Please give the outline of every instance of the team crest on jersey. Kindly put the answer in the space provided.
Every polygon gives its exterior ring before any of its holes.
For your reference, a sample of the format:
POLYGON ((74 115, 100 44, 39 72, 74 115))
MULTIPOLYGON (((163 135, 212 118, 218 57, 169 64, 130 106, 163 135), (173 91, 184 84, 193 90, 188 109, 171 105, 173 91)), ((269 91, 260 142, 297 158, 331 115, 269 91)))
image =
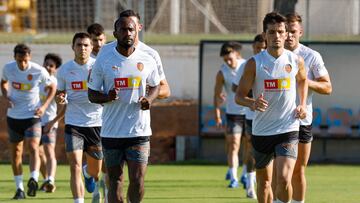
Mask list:
POLYGON ((285 67, 284 67, 286 72, 289 73, 291 72, 292 68, 290 64, 286 64, 285 67))
POLYGON ((137 68, 140 72, 141 71, 144 69, 144 64, 140 62, 138 62, 137 64, 137 68))
POLYGON ((29 75, 28 73, 27 78, 30 82, 33 78, 34 77, 30 74, 29 75))

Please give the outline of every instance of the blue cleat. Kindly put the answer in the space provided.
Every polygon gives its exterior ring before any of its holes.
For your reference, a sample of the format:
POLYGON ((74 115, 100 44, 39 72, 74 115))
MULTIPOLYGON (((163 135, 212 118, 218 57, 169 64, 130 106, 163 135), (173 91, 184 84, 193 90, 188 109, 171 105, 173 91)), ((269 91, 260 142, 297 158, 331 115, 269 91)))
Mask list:
POLYGON ((225 177, 225 180, 230 180, 231 179, 231 175, 229 170, 228 170, 225 177))
POLYGON ((236 180, 231 180, 229 186, 228 184, 228 188, 238 188, 239 186, 239 182, 236 180))
POLYGON ((241 176, 240 181, 243 186, 244 189, 246 189, 247 178, 246 174, 245 174, 241 176))
POLYGON ((95 183, 95 179, 92 177, 87 178, 85 175, 85 173, 87 169, 87 165, 84 165, 83 167, 83 171, 85 186, 86 190, 90 193, 93 193, 95 189, 96 184, 95 183))

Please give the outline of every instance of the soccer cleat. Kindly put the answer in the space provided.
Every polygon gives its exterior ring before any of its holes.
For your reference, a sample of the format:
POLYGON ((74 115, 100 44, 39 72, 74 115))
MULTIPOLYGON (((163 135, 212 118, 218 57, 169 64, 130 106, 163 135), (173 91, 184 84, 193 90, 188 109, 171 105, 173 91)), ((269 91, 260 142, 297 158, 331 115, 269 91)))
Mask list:
POLYGON ((16 192, 13 198, 13 199, 17 200, 18 199, 25 199, 26 198, 25 195, 24 191, 19 188, 16 190, 16 192))
POLYGON ((38 184, 35 180, 34 178, 30 178, 27 184, 28 188, 27 195, 33 197, 37 196, 36 195, 36 191, 38 190, 38 184))
POLYGON ((48 193, 52 193, 55 192, 56 188, 55 184, 49 180, 47 180, 44 184, 43 192, 44 191, 48 193))
POLYGON ((46 180, 45 182, 43 182, 39 189, 39 191, 45 191, 45 186, 47 182, 46 180))
POLYGON ((228 170, 225 177, 225 180, 230 180, 231 179, 231 175, 229 170, 228 170))
POLYGON ((241 176, 240 179, 241 184, 243 185, 243 189, 246 189, 247 178, 246 174, 245 174, 241 176))
POLYGON ((247 199, 248 198, 253 199, 257 199, 257 197, 256 193, 254 189, 248 189, 246 192, 247 199))
POLYGON ((90 193, 94 192, 95 188, 95 179, 92 177, 87 178, 84 174, 85 170, 86 172, 87 166, 88 165, 84 165, 83 168, 83 173, 85 185, 86 190, 90 193))
POLYGON ((239 182, 236 180, 231 180, 229 185, 227 186, 230 188, 238 188, 239 186, 239 182))

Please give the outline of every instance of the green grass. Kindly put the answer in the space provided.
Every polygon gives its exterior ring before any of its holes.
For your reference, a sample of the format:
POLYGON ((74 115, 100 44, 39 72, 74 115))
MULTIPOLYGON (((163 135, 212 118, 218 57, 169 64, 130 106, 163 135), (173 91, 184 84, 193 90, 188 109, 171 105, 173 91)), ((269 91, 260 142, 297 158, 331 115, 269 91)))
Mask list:
MULTIPOLYGON (((256 201, 249 200, 245 198, 245 193, 242 188, 236 189, 226 189, 227 183, 224 178, 226 167, 222 165, 201 165, 175 164, 173 165, 151 165, 148 169, 145 186, 146 188, 144 203, 197 203, 201 202, 208 203, 251 203, 256 201)), ((315 165, 309 167, 307 172, 308 184, 307 203, 336 203, 340 202, 353 203, 358 203, 360 199, 360 166, 328 165, 315 165)), ((58 167, 57 178, 57 189, 55 193, 49 194, 41 192, 34 198, 29 198, 19 202, 45 202, 53 202, 72 203, 71 192, 69 186, 69 171, 68 166, 62 165, 58 167)), ((13 196, 15 190, 10 165, 0 165, 1 176, 0 177, 0 202, 14 202, 9 199, 13 196)), ((90 194, 87 193, 85 202, 90 202, 90 194)), ((24 173, 25 178, 28 178, 28 173, 24 173)), ((26 165, 23 170, 28 170, 26 165)))

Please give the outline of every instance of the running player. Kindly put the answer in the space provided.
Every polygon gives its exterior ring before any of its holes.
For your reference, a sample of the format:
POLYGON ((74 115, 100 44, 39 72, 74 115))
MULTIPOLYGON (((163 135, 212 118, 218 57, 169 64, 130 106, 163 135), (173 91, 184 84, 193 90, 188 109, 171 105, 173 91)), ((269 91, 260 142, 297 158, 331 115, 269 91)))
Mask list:
POLYGON ((222 45, 219 56, 223 58, 224 64, 220 68, 216 76, 216 81, 214 91, 215 120, 218 128, 222 127, 223 123, 222 123, 220 107, 224 100, 222 90, 225 89, 226 97, 226 131, 225 135, 226 141, 226 150, 228 166, 229 166, 226 179, 230 179, 229 189, 239 187, 237 173, 237 169, 239 165, 239 161, 238 152, 239 154, 241 136, 244 130, 245 114, 245 107, 236 104, 234 98, 235 94, 232 90, 232 86, 236 76, 245 60, 241 58, 240 49, 241 51, 241 44, 237 42, 227 42, 222 45))
POLYGON ((102 150, 100 137, 102 106, 97 104, 93 104, 89 102, 87 94, 87 83, 88 77, 95 60, 90 55, 92 48, 91 37, 86 33, 76 33, 73 38, 72 43, 72 47, 75 57, 71 60, 61 66, 57 73, 58 86, 57 87, 57 101, 64 104, 67 100, 65 116, 65 141, 66 153, 69 161, 71 174, 70 181, 71 189, 73 197, 75 203, 84 203, 84 186, 81 177, 81 173, 83 160, 83 152, 86 152, 86 164, 83 169, 86 190, 91 193, 96 189, 95 185, 97 184, 99 174, 101 167, 103 155, 102 150))
MULTIPOLYGON (((100 50, 106 42, 106 37, 103 26, 97 23, 95 23, 88 26, 87 31, 90 36, 92 41, 93 47, 91 54, 92 59, 93 57, 95 60, 100 50)), ((97 203, 101 201, 101 196, 100 189, 102 186, 105 198, 104 201, 106 202, 107 191, 108 179, 107 181, 106 169, 103 163, 102 166, 102 175, 100 180, 97 185, 94 186, 97 187, 92 194, 92 203, 97 203)))
POLYGON ((15 61, 10 62, 4 66, 1 82, 1 86, 2 96, 7 106, 7 122, 11 153, 11 161, 14 178, 16 185, 16 192, 13 199, 25 199, 23 180, 22 160, 24 140, 25 146, 29 149, 30 159, 29 167, 30 167, 31 176, 27 184, 28 188, 27 195, 34 197, 38 188, 38 182, 40 162, 39 153, 39 146, 41 134, 41 123, 40 118, 44 113, 54 97, 57 88, 50 78, 49 73, 41 66, 35 63, 31 62, 31 50, 26 44, 17 44, 14 49, 14 57, 15 61), (48 89, 48 93, 43 103, 40 102, 40 84, 44 84, 48 89))
POLYGON ((308 81, 309 88, 308 93, 308 97, 306 102, 307 106, 307 118, 300 120, 298 155, 292 180, 292 185, 294 190, 293 197, 293 203, 305 203, 306 184, 305 171, 310 155, 311 149, 311 144, 313 137, 311 132, 312 126, 312 99, 314 92, 321 94, 329 95, 332 91, 332 87, 329 74, 319 53, 301 44, 299 41, 303 33, 302 22, 301 16, 296 13, 293 13, 286 15, 288 27, 289 35, 285 43, 285 48, 304 58, 308 81))
POLYGON ((256 111, 253 121, 252 137, 252 141, 254 152, 257 181, 257 190, 258 202, 264 202, 271 203, 273 200, 273 195, 271 187, 273 163, 273 158, 275 157, 276 182, 277 182, 275 193, 278 200, 273 202, 289 202, 292 197, 291 179, 296 160, 297 154, 298 135, 299 127, 299 119, 306 118, 306 100, 308 87, 306 77, 306 73, 303 59, 284 48, 284 43, 287 37, 286 22, 286 18, 278 13, 273 12, 267 14, 263 21, 263 31, 267 44, 267 49, 249 59, 245 66, 244 72, 237 89, 236 98, 237 103, 247 106, 256 111), (299 94, 300 105, 296 106, 296 94, 299 94), (252 88, 254 99, 247 96, 250 90, 252 88))
POLYGON ((153 100, 158 96, 160 80, 157 67, 154 59, 146 53, 140 50, 135 48, 135 40, 138 33, 135 22, 132 17, 120 17, 114 24, 114 36, 117 40, 117 46, 112 51, 105 55, 98 56, 89 80, 89 98, 91 102, 104 104, 103 121, 101 134, 104 151, 105 162, 110 182, 108 197, 109 202, 125 202, 123 195, 124 174, 123 172, 124 164, 127 162, 129 178, 129 183, 127 195, 127 202, 141 202, 144 195, 144 181, 150 149, 150 135, 152 134, 150 126, 150 113, 149 109, 153 100))
MULTIPOLYGON (((57 163, 55 152, 55 148, 57 133, 58 123, 56 119, 57 111, 57 105, 54 99, 53 99, 44 114, 41 118, 42 128, 41 144, 40 151, 40 157, 42 166, 45 168, 44 181, 40 188, 42 190, 50 193, 54 192, 56 188, 55 183, 55 178, 57 163)), ((53 83, 57 84, 56 76, 55 76, 57 69, 62 65, 62 59, 56 54, 50 53, 45 56, 43 66, 45 67, 49 74, 53 83)), ((40 98, 42 102, 44 102, 48 91, 46 87, 42 85, 40 89, 40 98)), ((63 108, 59 108, 59 111, 63 111, 63 108)), ((62 105, 59 106, 63 107, 62 105)))
MULTIPOLYGON (((171 93, 169 85, 166 79, 165 75, 160 56, 157 51, 140 41, 138 36, 136 36, 135 43, 135 47, 149 54, 156 62, 157 67, 160 78, 160 90, 159 94, 158 99, 164 99, 169 97, 171 93)), ((125 10, 120 13, 119 17, 131 17, 136 22, 136 26, 137 32, 141 31, 143 26, 140 22, 140 18, 139 14, 132 10, 125 10)), ((105 54, 103 55, 105 55, 112 51, 117 46, 117 42, 116 40, 114 41, 103 46, 104 47, 100 50, 99 55, 105 54)))
POLYGON ((90 36, 92 41, 93 47, 91 54, 91 57, 96 58, 97 55, 102 47, 106 42, 106 37, 103 26, 97 23, 94 23, 87 27, 87 32, 90 36))
MULTIPOLYGON (((256 192, 255 185, 256 181, 255 162, 253 155, 253 148, 251 143, 252 129, 252 121, 256 113, 246 106, 245 119, 245 135, 243 139, 244 141, 244 151, 245 155, 244 162, 246 165, 246 182, 245 186, 246 190, 246 196, 249 198, 256 199, 256 192)), ((255 36, 252 46, 254 55, 255 55, 266 49, 266 42, 262 34, 259 34, 255 36)), ((238 72, 238 74, 235 79, 233 86, 233 90, 236 91, 242 75, 244 67, 241 67, 242 72, 238 72)), ((249 97, 252 97, 252 93, 250 90, 249 97)), ((245 62, 242 66, 245 66, 245 62)))

